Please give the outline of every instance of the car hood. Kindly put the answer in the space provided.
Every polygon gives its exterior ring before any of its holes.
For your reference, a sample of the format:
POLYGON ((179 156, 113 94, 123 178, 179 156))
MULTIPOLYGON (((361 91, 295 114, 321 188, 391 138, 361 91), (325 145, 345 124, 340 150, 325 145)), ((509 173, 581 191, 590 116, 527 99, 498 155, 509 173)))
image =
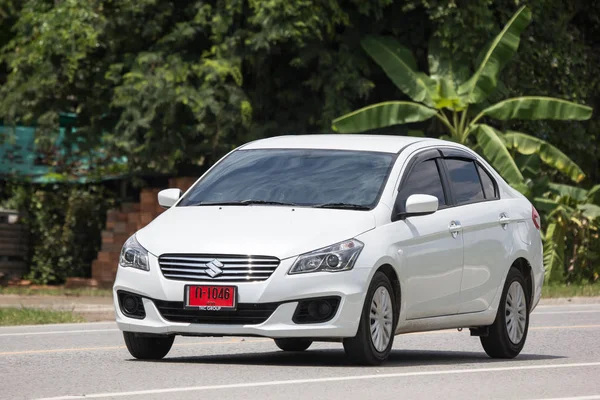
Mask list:
POLYGON ((199 207, 174 207, 162 214, 137 233, 137 241, 151 253, 157 256, 169 253, 224 254, 258 255, 273 256, 283 259, 307 252, 352 238, 375 227, 375 219, 371 212, 365 211, 267 206, 201 206, 199 207))

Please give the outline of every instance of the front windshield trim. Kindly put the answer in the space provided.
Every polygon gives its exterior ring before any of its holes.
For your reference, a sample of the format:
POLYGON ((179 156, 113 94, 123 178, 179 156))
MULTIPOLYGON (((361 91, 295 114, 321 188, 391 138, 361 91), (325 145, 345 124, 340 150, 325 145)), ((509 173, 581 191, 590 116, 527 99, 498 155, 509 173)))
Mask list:
MULTIPOLYGON (((213 169, 236 153, 241 152, 269 151, 286 150, 313 151, 329 151, 355 153, 368 154, 385 154, 391 157, 390 162, 377 194, 373 202, 369 205, 365 205, 365 209, 333 208, 322 208, 320 209, 351 211, 371 211, 378 205, 385 189, 387 187, 391 172, 397 160, 399 153, 382 151, 360 150, 329 148, 304 148, 286 147, 260 148, 246 149, 243 147, 232 151, 220 159, 210 168, 191 186, 177 203, 174 207, 194 207, 197 205, 184 205, 182 204, 193 191, 193 189, 202 183, 206 179, 213 169)), ((296 205, 277 205, 277 207, 304 208, 319 208, 312 205, 308 205, 298 204, 296 205)), ((257 205, 260 206, 268 206, 266 205, 257 205)), ((209 206, 207 203, 205 206, 209 206)))

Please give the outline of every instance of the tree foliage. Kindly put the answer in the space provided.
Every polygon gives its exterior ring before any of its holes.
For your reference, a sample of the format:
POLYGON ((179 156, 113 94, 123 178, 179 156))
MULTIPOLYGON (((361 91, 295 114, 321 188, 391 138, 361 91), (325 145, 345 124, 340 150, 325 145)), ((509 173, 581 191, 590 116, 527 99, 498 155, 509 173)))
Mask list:
POLYGON ((7 123, 38 123, 45 130, 39 142, 50 146, 60 112, 75 112, 78 119, 77 133, 90 146, 110 146, 111 153, 128 156, 130 172, 171 172, 214 160, 233 147, 249 139, 288 132, 320 130, 331 117, 368 92, 372 85, 363 74, 364 56, 346 66, 337 64, 338 59, 354 59, 351 34, 342 36, 337 32, 365 18, 381 16, 389 2, 383 0, 365 5, 357 0, 350 3, 345 11, 337 1, 316 2, 312 1, 287 2, 279 1, 172 2, 152 0, 133 1, 71 0, 57 1, 27 0, 17 14, 12 37, 3 46, 1 59, 6 67, 5 81, 0 90, 0 117, 7 123), (306 101, 314 97, 325 98, 324 102, 306 101))
MULTIPOLYGON (((386 87, 384 74, 360 49, 360 40, 370 34, 398 37, 403 45, 415 51, 415 70, 423 70, 427 62, 427 48, 431 38, 451 57, 437 59, 438 69, 431 76, 438 82, 450 72, 467 90, 471 85, 459 66, 475 59, 473 66, 482 65, 479 49, 491 40, 518 8, 512 0, 474 2, 461 0, 379 0, 366 2, 357 0, 246 1, 242 0, 173 2, 161 0, 118 1, 106 0, 1 0, 0 117, 7 124, 40 124, 39 145, 51 146, 60 111, 77 114, 77 140, 90 148, 101 145, 113 155, 128 156, 130 173, 153 171, 172 173, 216 159, 234 146, 251 139, 286 133, 327 131, 333 118, 364 105, 402 97, 397 89, 386 87)), ((518 45, 521 49, 515 61, 506 65, 500 78, 503 98, 520 96, 524 93, 546 96, 562 93, 570 100, 595 106, 600 81, 594 69, 600 62, 597 37, 600 30, 600 11, 585 1, 536 0, 529 3, 532 22, 518 45)), ((533 133, 573 156, 591 178, 598 178, 598 121, 587 123, 510 122, 501 128, 533 133), (570 141, 561 134, 567 128, 578 141, 570 141)), ((501 47, 502 51, 511 53, 515 41, 501 47)), ((478 94, 490 79, 479 79, 478 94)), ((521 30, 521 18, 512 28, 521 30)), ((488 77, 486 68, 481 69, 481 77, 488 77)), ((100 157, 98 165, 108 162, 100 157)))
MULTIPOLYGON (((486 107, 478 113, 469 112, 470 108, 481 109, 485 101, 498 87, 500 73, 518 49, 521 35, 531 20, 531 13, 526 6, 519 8, 502 30, 482 52, 481 62, 467 81, 463 79, 469 67, 452 61, 452 55, 439 44, 437 38, 432 38, 429 48, 429 75, 416 71, 417 65, 411 51, 390 37, 367 36, 361 43, 366 52, 379 64, 393 83, 415 102, 384 102, 363 108, 333 120, 333 129, 345 133, 360 132, 399 124, 424 121, 436 116, 445 128, 443 136, 462 144, 470 145, 481 152, 503 176, 509 182, 527 190, 523 177, 509 152, 506 135, 479 120, 486 117, 501 121, 512 120, 588 120, 592 113, 592 108, 561 99, 539 96, 522 96, 507 99, 486 107)), ((521 133, 512 135, 511 149, 530 152, 545 151, 542 160, 578 182, 584 178, 584 173, 570 158, 560 151, 547 151, 553 147, 543 140, 521 133), (534 142, 538 142, 539 146, 530 146, 534 142)))
POLYGON ((544 238, 544 260, 547 282, 561 282, 566 277, 570 281, 594 281, 600 279, 600 269, 598 265, 600 246, 599 234, 600 224, 600 203, 596 197, 597 193, 600 192, 600 185, 596 185, 589 190, 579 188, 564 184, 550 183, 544 197, 538 197, 534 199, 534 203, 545 212, 545 221, 546 225, 544 238))
MULTIPOLYGON (((145 0, 0 0, 0 119, 6 125, 38 125, 37 144, 51 156, 38 162, 58 164, 55 140, 60 113, 75 113, 78 124, 68 137, 82 153, 94 154, 92 168, 111 168, 111 159, 127 156, 127 173, 136 174, 155 172, 174 174, 195 174, 235 146, 257 138, 282 134, 330 131, 331 119, 369 105, 390 100, 409 101, 409 97, 390 83, 385 72, 361 49, 361 39, 371 36, 393 37, 414 53, 414 71, 430 70, 435 86, 430 101, 440 106, 457 105, 457 97, 450 96, 443 78, 449 76, 468 87, 470 75, 461 64, 475 72, 485 56, 481 53, 523 4, 514 0, 297 0, 197 0, 183 1, 145 0), (433 53, 446 55, 435 60, 427 59, 433 53), (430 51, 430 42, 439 51, 430 51)), ((478 112, 503 99, 532 95, 546 97, 560 95, 568 101, 600 107, 600 9, 594 1, 530 0, 531 23, 521 35, 518 52, 498 76, 496 90, 487 96, 478 112)), ((537 152, 545 160, 553 159, 558 148, 580 166, 587 179, 581 184, 586 188, 600 179, 600 119, 594 115, 590 121, 500 120, 493 125, 501 132, 528 132, 548 145, 511 136, 511 154, 517 158, 516 145, 525 153, 537 152)), ((572 168, 565 174, 556 173, 555 166, 541 168, 538 175, 559 183, 568 182, 580 173, 572 168)), ((428 136, 446 129, 441 121, 434 124, 414 122, 407 129, 426 128, 428 136)), ((382 132, 406 132, 396 128, 382 132)))
POLYGON ((45 284, 63 283, 67 277, 89 277, 91 262, 96 258, 101 245, 101 232, 104 226, 107 209, 113 205, 113 195, 100 185, 74 185, 66 186, 55 184, 46 185, 18 184, 9 182, 3 189, 10 194, 10 199, 0 203, 0 208, 18 209, 21 213, 23 222, 28 225, 32 250, 28 260, 30 268, 27 277, 35 282, 45 284))

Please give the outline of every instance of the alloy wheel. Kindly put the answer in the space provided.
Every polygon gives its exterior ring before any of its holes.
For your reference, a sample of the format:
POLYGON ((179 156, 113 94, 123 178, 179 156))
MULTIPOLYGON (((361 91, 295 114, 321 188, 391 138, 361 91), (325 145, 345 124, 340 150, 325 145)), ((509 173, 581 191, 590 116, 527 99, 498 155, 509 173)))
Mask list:
POLYGON ((510 341, 514 344, 519 344, 524 336, 527 314, 527 307, 525 294, 520 282, 516 281, 510 285, 506 298, 505 313, 506 328, 510 341))
POLYGON ((371 340, 375 348, 379 352, 384 352, 386 349, 392 337, 393 313, 393 309, 391 297, 389 292, 386 287, 381 286, 374 292, 370 309, 370 326, 371 340))

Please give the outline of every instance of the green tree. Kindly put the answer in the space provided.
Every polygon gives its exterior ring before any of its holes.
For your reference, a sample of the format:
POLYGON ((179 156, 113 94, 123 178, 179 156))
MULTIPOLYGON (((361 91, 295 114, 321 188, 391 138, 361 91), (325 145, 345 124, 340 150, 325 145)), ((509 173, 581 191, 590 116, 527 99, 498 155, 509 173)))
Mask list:
MULTIPOLYGON (((193 166, 206 165, 240 143, 265 136, 329 130, 333 118, 362 105, 399 97, 395 87, 385 84, 386 76, 359 48, 361 39, 370 34, 392 34, 414 51, 421 70, 427 63, 427 41, 432 36, 456 60, 476 60, 477 50, 512 13, 513 0, 455 1, 435 0, 319 1, 246 1, 240 0, 175 2, 159 0, 90 1, 60 0, 0 0, 0 118, 7 124, 39 124, 38 145, 56 153, 52 146, 61 111, 76 114, 77 124, 72 139, 85 152, 100 147, 113 157, 127 156, 129 173, 165 172, 198 174, 193 166)), ((559 92, 579 103, 599 102, 597 67, 600 63, 599 29, 600 11, 587 2, 565 2, 558 0, 531 0, 534 21, 515 61, 505 67, 503 91, 511 97, 534 90, 543 96, 559 92)), ((522 132, 535 132, 536 136, 574 156, 587 175, 599 178, 597 120, 588 123, 535 120, 501 122, 502 128, 522 132)), ((111 162, 107 157, 95 158, 98 168, 111 162)))
MULTIPOLYGON (((361 24, 361 20, 381 18, 389 0, 365 2, 352 0, 342 8, 342 2, 298 1, 199 1, 177 2, 152 0, 126 1, 27 0, 22 2, 11 30, 13 34, 1 51, 0 61, 7 69, 6 83, 0 87, 0 118, 7 124, 39 124, 38 146, 50 148, 54 145, 60 112, 71 112, 77 116, 77 127, 71 139, 86 150, 100 147, 113 157, 127 156, 129 173, 180 173, 195 174, 235 146, 252 139, 288 132, 314 131, 329 125, 329 120, 371 89, 372 85, 362 74, 366 59, 352 51, 356 43, 353 33, 339 34, 336 29, 361 24), (305 101, 313 97, 324 98, 323 102, 305 101), (336 61, 340 59, 349 61, 342 67, 336 61)), ((99 157, 94 164, 100 168, 111 160, 99 157)))
POLYGON ((11 195, 9 199, 0 202, 0 206, 20 210, 22 220, 27 224, 30 235, 30 256, 28 260, 30 268, 27 278, 37 283, 48 284, 62 284, 67 277, 89 277, 91 263, 96 258, 101 245, 100 234, 105 224, 107 210, 114 204, 112 199, 114 195, 101 185, 61 185, 57 184, 39 185, 8 182, 3 189, 11 195))
MULTIPOLYGON (((67 177, 71 168, 79 168, 55 145, 61 113, 74 114, 77 122, 64 143, 93 162, 91 171, 119 169, 112 160, 128 159, 124 172, 139 176, 157 173, 196 175, 227 151, 249 140, 281 134, 330 131, 332 119, 351 110, 390 99, 406 99, 361 47, 360 40, 368 36, 394 36, 415 54, 415 71, 427 69, 430 37, 454 62, 478 70, 478 49, 493 39, 515 12, 515 0, 347 0, 264 0, 201 0, 179 1, 155 0, 0 0, 0 119, 4 125, 37 125, 37 144, 44 156, 35 162, 48 164, 67 177)), ((519 51, 498 76, 497 90, 483 103, 469 105, 469 119, 494 102, 528 93, 550 96, 559 93, 571 102, 600 106, 600 9, 594 1, 529 0, 533 20, 519 41, 519 51)), ((497 120, 492 125, 501 131, 527 132, 571 156, 593 183, 600 179, 600 120, 596 114, 590 121, 522 120, 497 120)), ((542 179, 565 183, 577 171, 561 173, 543 166, 530 184, 530 191, 542 179)), ((47 216, 64 214, 61 201, 45 201, 47 216)), ((520 145, 521 151, 551 154, 545 144, 520 145)), ((51 247, 38 246, 39 260, 55 260, 51 247)), ((81 243, 97 243, 97 230, 88 230, 81 243)), ((437 134, 446 127, 436 117, 433 124, 426 123, 437 134)), ((506 141, 513 158, 519 158, 511 140, 506 141)), ((48 227, 61 221, 43 217, 48 227)), ((444 109, 448 119, 453 122, 452 111, 444 109)), ((492 127, 491 117, 479 119, 492 127)), ((7 190, 0 190, 0 198, 8 195, 7 190)), ((472 132, 468 141, 477 142, 472 132)))
POLYGON ((578 165, 557 148, 543 140, 523 133, 509 131, 503 134, 495 128, 480 121, 485 117, 503 121, 515 119, 520 120, 585 120, 591 118, 592 108, 561 99, 539 96, 524 96, 507 99, 490 105, 485 103, 498 87, 500 72, 518 49, 521 34, 531 20, 531 14, 527 7, 521 7, 482 53, 481 62, 469 79, 466 66, 456 64, 451 53, 436 40, 432 40, 429 47, 429 76, 417 70, 417 64, 411 52, 392 38, 369 36, 362 41, 363 48, 382 68, 395 85, 414 101, 391 101, 368 106, 333 120, 333 130, 344 133, 360 132, 400 124, 423 121, 436 117, 446 128, 449 135, 442 136, 459 143, 473 146, 482 153, 511 184, 523 184, 523 177, 509 151, 508 146, 525 154, 538 153, 544 162, 566 174, 577 183, 586 176, 578 165))

